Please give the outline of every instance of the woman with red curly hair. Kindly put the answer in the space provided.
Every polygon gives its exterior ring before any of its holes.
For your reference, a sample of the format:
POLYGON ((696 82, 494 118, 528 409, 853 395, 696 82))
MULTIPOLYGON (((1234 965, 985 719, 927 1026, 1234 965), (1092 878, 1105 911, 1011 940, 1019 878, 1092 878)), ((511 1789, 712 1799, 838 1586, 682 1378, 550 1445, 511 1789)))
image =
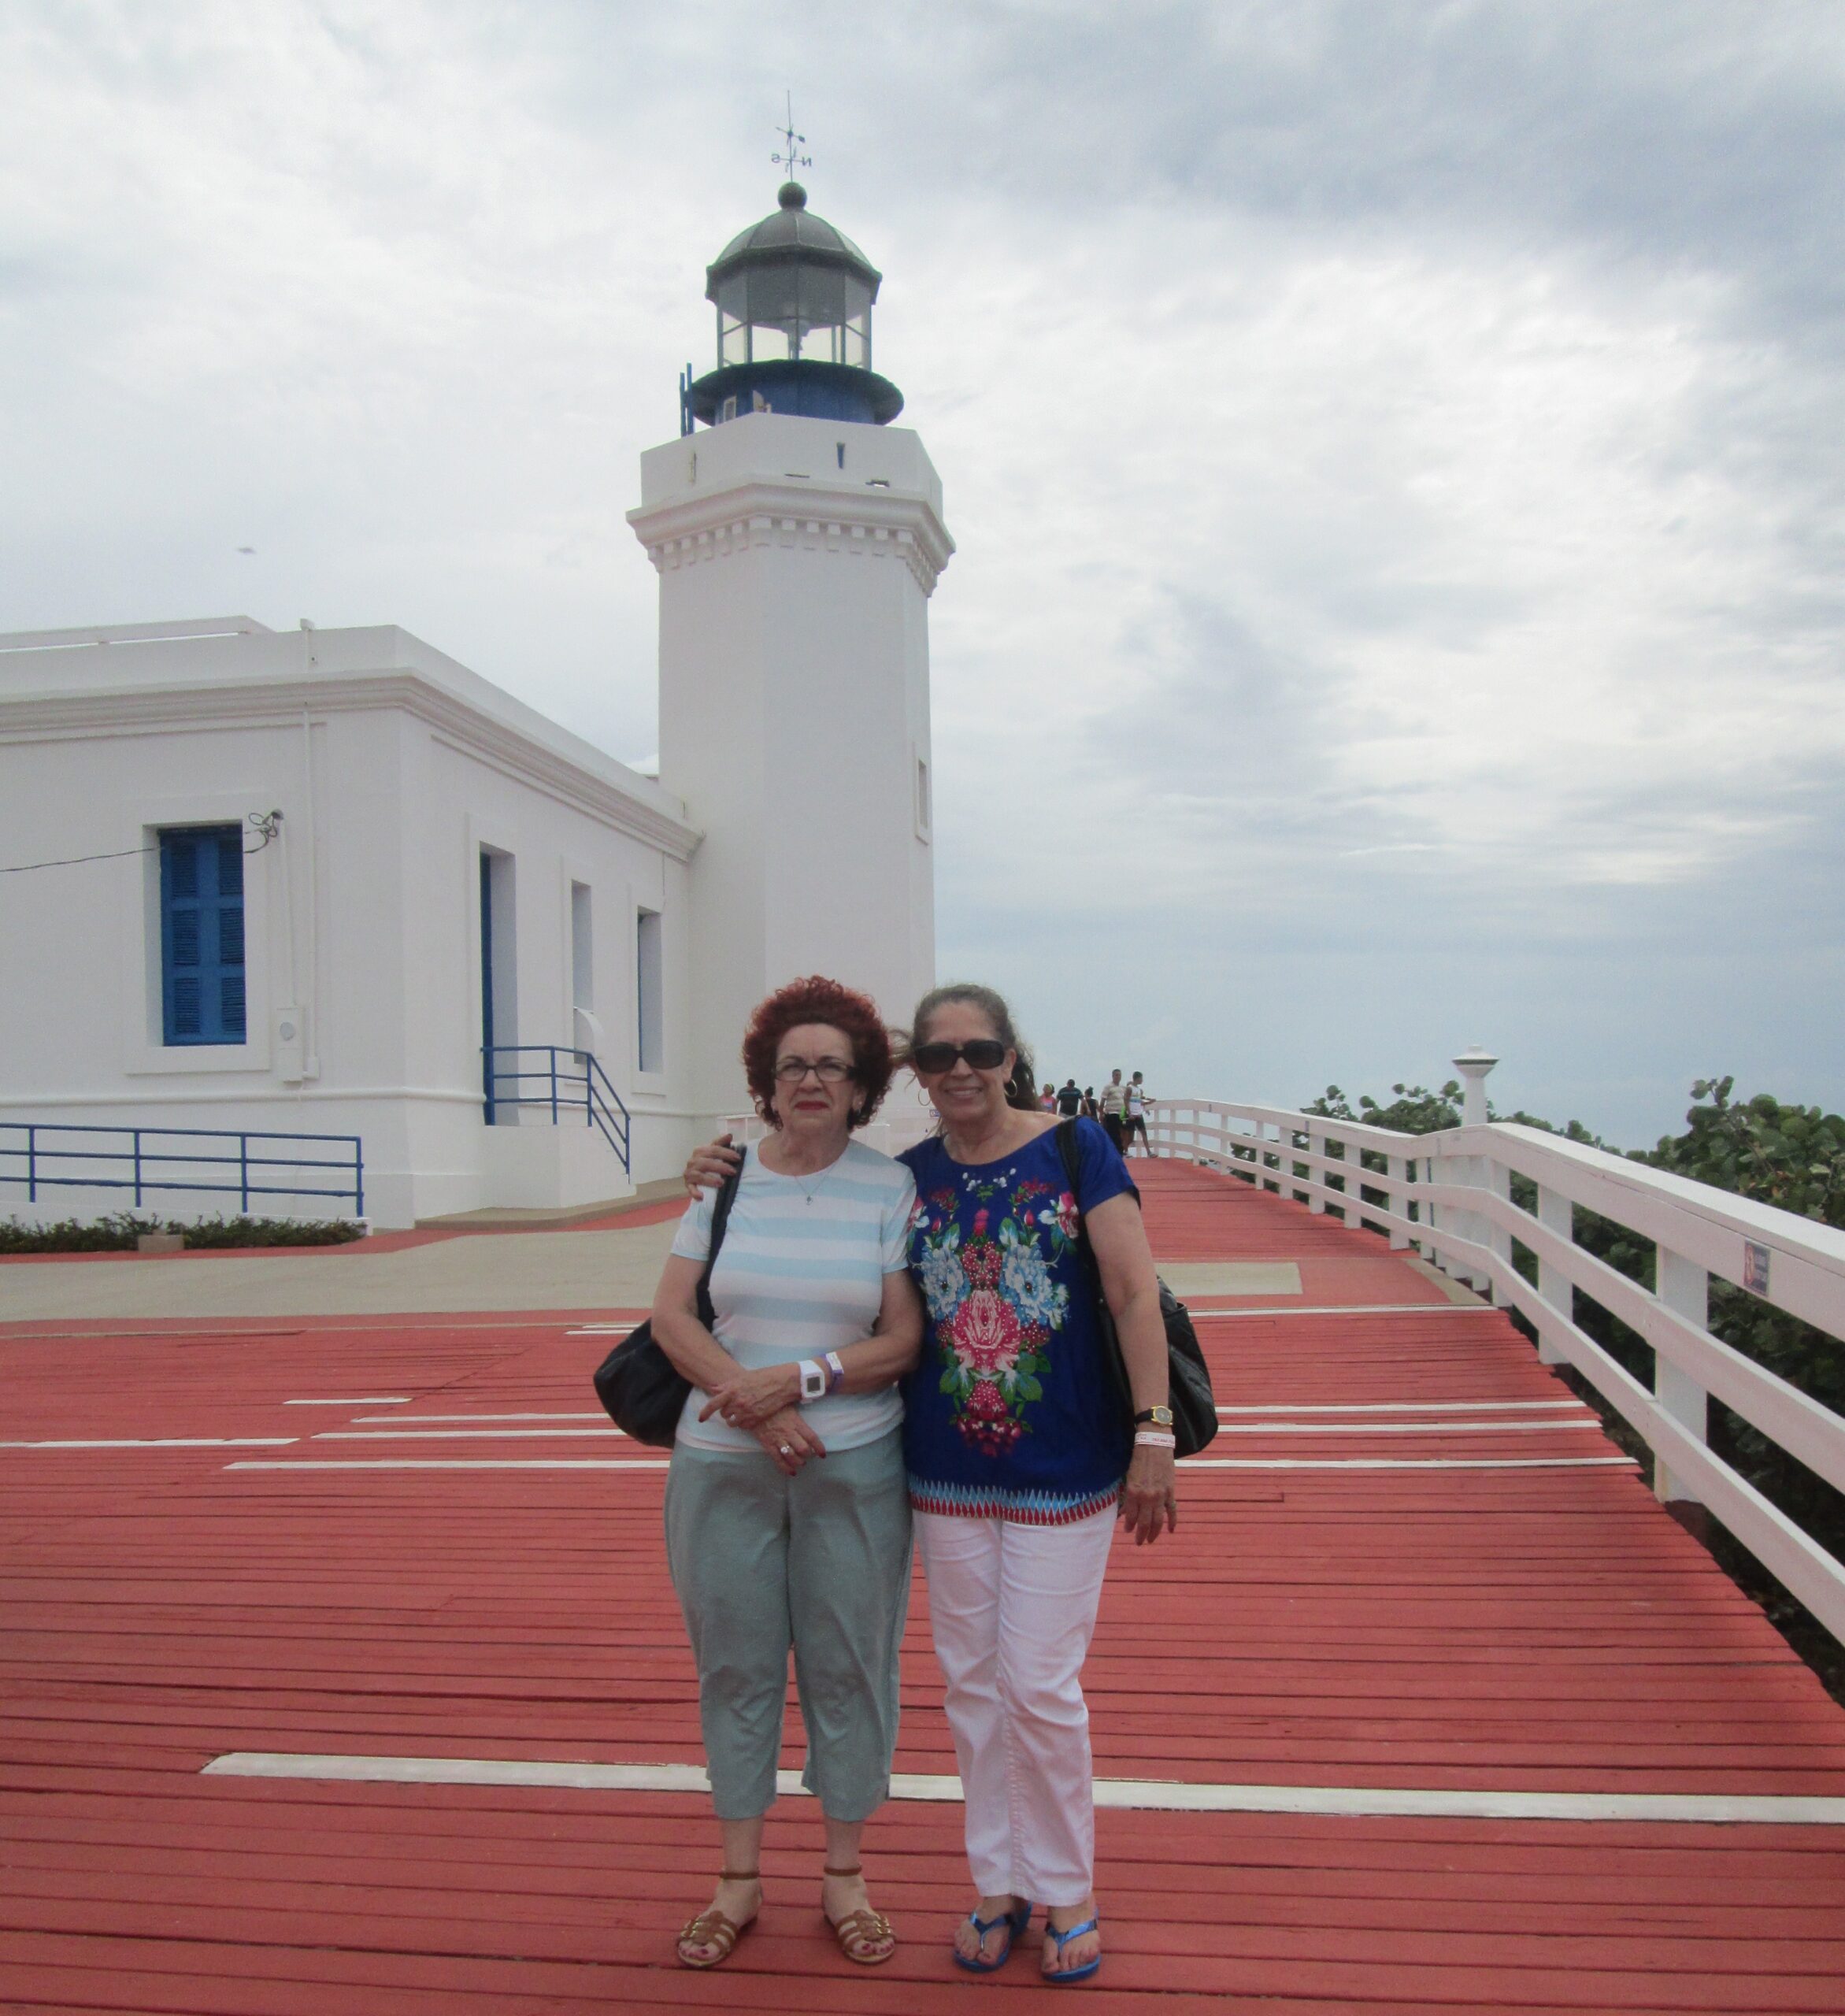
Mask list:
POLYGON ((677 1956, 695 1969, 721 1964, 761 1909, 759 1856, 766 1810, 774 1798, 790 1647, 809 1747, 802 1782, 821 1802, 827 1840, 821 1903, 846 1959, 868 1966, 888 1960, 896 1944, 888 1920, 870 1907, 858 1851, 864 1821, 886 1798, 898 1721, 898 1655, 908 1605, 911 1522, 897 1382, 918 1358, 924 1319, 907 1262, 916 1187, 903 1166, 850 1137, 877 1110, 894 1071, 888 1036, 870 1000, 832 980, 795 980, 758 1006, 743 1044, 747 1080, 769 1135, 746 1150, 708 1288, 714 1322, 701 1321, 698 1293, 710 1250, 715 1195, 694 1203, 680 1225, 651 1311, 654 1336, 692 1386, 673 1447, 665 1507, 669 1562, 698 1668, 702 1726, 723 1848, 722 1872, 711 1905, 682 1929, 677 1956))

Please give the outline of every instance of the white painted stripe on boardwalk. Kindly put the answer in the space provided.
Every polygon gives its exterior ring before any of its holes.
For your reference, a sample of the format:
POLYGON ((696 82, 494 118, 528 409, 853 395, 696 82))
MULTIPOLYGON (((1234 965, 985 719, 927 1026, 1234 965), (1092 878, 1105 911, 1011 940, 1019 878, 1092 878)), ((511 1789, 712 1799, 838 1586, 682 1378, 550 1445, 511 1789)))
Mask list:
POLYGON ((291 1399, 282 1403, 286 1406, 359 1406, 411 1404, 411 1396, 360 1396, 349 1399, 291 1399))
POLYGON ((1443 1301, 1428 1303, 1378 1305, 1280 1306, 1256 1309, 1202 1309, 1186 1305, 1193 1320, 1248 1319, 1281 1317, 1329 1316, 1384 1314, 1494 1313, 1487 1303, 1458 1303, 1443 1301))
POLYGON ((1638 1468, 1633 1459, 1623 1456, 1520 1458, 1217 1458, 1195 1457, 1180 1459, 1186 1469, 1217 1469, 1246 1470, 1402 1470, 1445 1469, 1495 1470, 1610 1466, 1638 1468))
MULTIPOLYGON (((1584 1792, 1457 1788, 1320 1787, 1098 1777, 1094 1782, 1096 1806, 1117 1809, 1485 1819, 1744 1823, 1845 1825, 1845 1798, 1777 1795, 1584 1792)), ((705 1766, 687 1763, 646 1765, 240 1752, 221 1755, 203 1766, 205 1774, 261 1778, 709 1794, 705 1766)), ((954 1802, 961 1799, 961 1781, 953 1775, 896 1773, 891 1778, 890 1796, 911 1802, 954 1802)), ((777 1771, 776 1792, 792 1797, 804 1794, 799 1773, 777 1771)))
MULTIPOLYGON (((463 1471, 519 1470, 626 1470, 663 1469, 669 1467, 669 1458, 395 1458, 242 1460, 225 1466, 228 1469, 281 1471, 383 1470, 463 1471)), ((1500 1470, 1612 1466, 1637 1469, 1633 1460, 1624 1456, 1518 1458, 1216 1458, 1198 1457, 1181 1459, 1187 1469, 1279 1470, 1500 1470)))
POLYGON ((354 1417, 354 1426, 373 1423, 418 1426, 424 1425, 535 1421, 599 1421, 606 1424, 612 1432, 621 1433, 601 1410, 588 1410, 572 1412, 473 1413, 461 1414, 428 1414, 411 1417, 395 1416, 354 1417))
POLYGON ((389 1458, 378 1458, 269 1460, 241 1460, 226 1465, 226 1469, 234 1470, 303 1471, 409 1470, 436 1471, 664 1469, 669 1467, 669 1458, 549 1458, 437 1459, 389 1458))
POLYGON ((387 1429, 357 1429, 318 1432, 313 1440, 366 1440, 369 1441, 413 1440, 554 1438, 588 1437, 613 1438, 620 1434, 610 1421, 598 1428, 498 1428, 472 1429, 447 1428, 387 1429))
POLYGON ((1219 1406, 1215 1410, 1220 1418, 1233 1415, 1280 1416, 1385 1413, 1436 1414, 1557 1410, 1589 1411, 1580 1400, 1532 1400, 1436 1401, 1360 1403, 1275 1403, 1219 1406))
POLYGON ((0 1441, 0 1449, 93 1450, 183 1447, 211 1447, 293 1445, 299 1438, 291 1436, 249 1436, 243 1437, 197 1437, 94 1439, 0 1441))
POLYGON ((1253 1435, 1313 1434, 1317 1435, 1458 1435, 1517 1432, 1552 1432, 1601 1429, 1599 1418, 1585 1410, 1582 1418, 1562 1420, 1454 1420, 1417 1421, 1246 1421, 1220 1422, 1220 1433, 1253 1435))
POLYGON ((639 1327, 637 1324, 596 1325, 572 1327, 566 1329, 564 1334, 570 1336, 625 1335, 639 1327))
MULTIPOLYGON (((1557 1432, 1601 1429, 1598 1417, 1587 1414, 1581 1421, 1469 1421, 1362 1422, 1257 1421, 1222 1423, 1221 1433, 1253 1435, 1326 1434, 1447 1436, 1513 1432, 1557 1432)), ((358 1429, 318 1432, 314 1440, 365 1440, 607 1438, 619 1437, 620 1432, 606 1421, 601 1427, 406 1427, 400 1429, 358 1429)))

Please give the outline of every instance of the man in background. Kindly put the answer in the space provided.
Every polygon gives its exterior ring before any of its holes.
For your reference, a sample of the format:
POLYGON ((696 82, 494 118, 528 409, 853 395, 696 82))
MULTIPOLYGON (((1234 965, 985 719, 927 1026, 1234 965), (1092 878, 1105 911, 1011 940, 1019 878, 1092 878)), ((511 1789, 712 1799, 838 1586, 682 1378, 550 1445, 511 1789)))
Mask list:
POLYGON ((1132 1154, 1134 1139, 1139 1139, 1143 1154, 1151 1157, 1147 1129, 1146 1110, 1151 1097, 1143 1085, 1142 1072, 1136 1070, 1125 1089, 1125 1112, 1122 1144, 1123 1154, 1132 1154))
POLYGON ((1058 1091, 1056 1101, 1057 1109, 1061 1117, 1066 1118, 1076 1117, 1081 1110, 1083 1094, 1072 1076, 1058 1091))
POLYGON ((1112 1073, 1110 1082, 1102 1089, 1100 1100, 1102 1122, 1117 1150, 1123 1150, 1127 1106, 1127 1089, 1122 1081, 1122 1071, 1117 1067, 1112 1073))

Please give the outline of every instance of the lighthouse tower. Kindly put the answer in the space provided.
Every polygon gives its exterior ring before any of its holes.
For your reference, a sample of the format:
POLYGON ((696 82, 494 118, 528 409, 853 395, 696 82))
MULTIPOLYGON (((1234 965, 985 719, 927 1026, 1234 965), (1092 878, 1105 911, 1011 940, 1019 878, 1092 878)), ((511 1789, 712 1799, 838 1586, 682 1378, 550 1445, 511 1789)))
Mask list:
POLYGON ((903 406, 897 387, 872 370, 872 310, 882 277, 849 238, 807 209, 806 191, 792 181, 780 190, 777 211, 735 238, 708 270, 707 297, 717 311, 714 368, 684 387, 682 438, 643 454, 641 505, 628 516, 659 574, 661 779, 704 836, 692 860, 687 1014, 676 1033, 691 1047, 691 1117, 696 1123, 741 1110, 746 1096, 738 1050, 748 1011, 765 994, 796 975, 823 972, 870 992, 888 1020, 900 1022, 935 978, 927 603, 954 547, 943 522, 940 483, 917 434, 889 424, 903 406))

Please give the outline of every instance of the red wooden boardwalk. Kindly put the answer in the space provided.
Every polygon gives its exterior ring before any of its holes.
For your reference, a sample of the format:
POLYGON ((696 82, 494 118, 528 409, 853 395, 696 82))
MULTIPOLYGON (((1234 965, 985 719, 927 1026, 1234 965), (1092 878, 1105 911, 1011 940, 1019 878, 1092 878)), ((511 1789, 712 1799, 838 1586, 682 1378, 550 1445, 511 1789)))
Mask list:
MULTIPOLYGON (((765 1920, 724 1970, 693 1976, 672 1964, 669 1930, 702 1901, 713 1860, 703 1803, 689 1793, 253 1779, 200 1774, 228 1752, 665 1764, 698 1761, 692 1676, 658 1536, 662 1472, 588 1420, 509 1421, 492 1416, 582 1414, 598 1340, 559 1321, 339 1320, 111 1338, 20 1325, 0 1336, 8 1442, 291 1436, 285 1444, 0 1449, 0 2005, 11 2010, 218 2011, 224 2016, 509 2016, 671 2004, 738 2010, 1061 2007, 1035 1980, 1036 1943, 991 1982, 955 1974, 945 1958, 950 1918, 966 1903, 955 1806, 893 1801, 867 1836, 876 1892, 905 1942, 891 1966, 868 1973, 837 1959, 817 1919, 818 1818, 807 1800, 784 1799, 770 1823, 765 1920), (410 1461, 596 1467, 309 1468, 410 1461)), ((1147 1182, 1156 1250, 1173 1259, 1293 1258, 1299 1297, 1199 1298, 1227 1431, 1185 1480, 1177 1540, 1118 1555, 1087 1678, 1102 1777, 1258 1788, 1243 1804, 1298 1800, 1325 1811, 1104 1810, 1098 1819, 1107 1962, 1084 1994, 1109 2010, 1830 2010, 1845 2009, 1845 1825, 1467 1816, 1470 1793, 1845 1796, 1845 1716, 1495 1312, 1458 1307, 1373 1239, 1200 1172, 1161 1166, 1147 1182), (1338 1810, 1365 1788, 1434 1795, 1454 1809, 1415 1818, 1338 1810)), ((907 1649, 901 1771, 953 1770, 919 1591, 907 1649)))

